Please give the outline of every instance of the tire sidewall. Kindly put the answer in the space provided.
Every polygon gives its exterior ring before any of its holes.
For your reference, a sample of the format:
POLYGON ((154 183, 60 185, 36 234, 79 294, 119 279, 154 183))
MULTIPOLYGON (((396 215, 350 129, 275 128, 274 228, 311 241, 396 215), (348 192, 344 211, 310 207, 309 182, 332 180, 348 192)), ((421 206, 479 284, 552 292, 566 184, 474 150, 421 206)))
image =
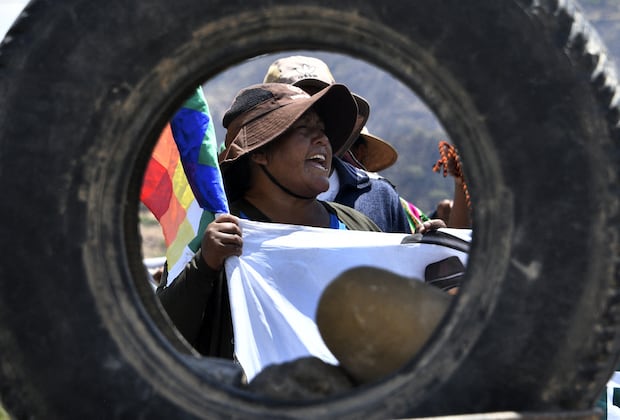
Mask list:
POLYGON ((430 415, 507 410, 585 409, 591 407, 614 367, 618 347, 615 296, 618 277, 614 251, 618 239, 617 205, 613 187, 618 177, 617 142, 607 92, 592 82, 593 70, 569 30, 574 11, 537 8, 518 1, 460 3, 423 1, 405 5, 395 0, 384 4, 311 1, 291 7, 286 1, 258 1, 239 9, 226 2, 112 2, 104 8, 95 8, 85 1, 71 0, 56 8, 41 0, 28 6, 30 16, 17 23, 13 42, 2 46, 0 92, 6 99, 0 106, 1 185, 8 194, 2 213, 12 226, 3 226, 2 243, 12 264, 2 263, 1 307, 2 348, 20 354, 14 366, 0 365, 2 399, 14 413, 54 414, 67 419, 104 411, 114 417, 158 412, 177 417, 312 417, 318 415, 332 417, 430 415), (475 205, 475 232, 465 288, 430 345, 395 377, 345 397, 302 406, 264 402, 222 385, 212 373, 198 372, 147 287, 140 258, 137 224, 138 191, 151 148, 168 118, 198 83, 224 69, 257 54, 295 47, 313 47, 337 50, 363 58, 388 70, 417 92, 437 114, 462 152, 475 205))

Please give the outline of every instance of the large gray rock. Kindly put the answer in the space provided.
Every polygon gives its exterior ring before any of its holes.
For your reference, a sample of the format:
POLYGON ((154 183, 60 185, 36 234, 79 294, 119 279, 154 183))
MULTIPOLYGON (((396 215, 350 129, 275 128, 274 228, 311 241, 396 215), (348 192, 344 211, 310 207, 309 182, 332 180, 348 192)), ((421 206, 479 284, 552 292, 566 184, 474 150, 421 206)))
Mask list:
POLYGON ((284 400, 305 400, 322 398, 347 391, 354 387, 353 381, 341 367, 328 364, 315 357, 306 357, 289 362, 267 366, 247 385, 246 390, 261 395, 284 400))

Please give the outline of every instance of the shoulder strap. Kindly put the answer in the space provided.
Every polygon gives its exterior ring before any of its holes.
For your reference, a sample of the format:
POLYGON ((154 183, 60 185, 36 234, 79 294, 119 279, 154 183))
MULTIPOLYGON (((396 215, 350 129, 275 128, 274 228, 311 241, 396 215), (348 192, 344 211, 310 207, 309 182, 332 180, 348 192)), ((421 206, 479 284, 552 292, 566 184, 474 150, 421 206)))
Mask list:
POLYGON ((350 207, 334 202, 326 202, 320 201, 327 210, 334 214, 346 225, 348 229, 353 230, 376 231, 382 231, 370 218, 358 211, 350 207))

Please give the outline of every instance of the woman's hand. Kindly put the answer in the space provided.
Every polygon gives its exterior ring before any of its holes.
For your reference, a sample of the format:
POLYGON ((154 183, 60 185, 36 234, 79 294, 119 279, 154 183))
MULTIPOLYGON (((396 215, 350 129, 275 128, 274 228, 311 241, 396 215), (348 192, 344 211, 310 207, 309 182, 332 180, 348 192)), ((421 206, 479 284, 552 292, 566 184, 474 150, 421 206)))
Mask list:
POLYGON ((442 171, 444 177, 450 176, 454 177, 456 182, 460 184, 463 183, 463 176, 459 153, 454 146, 445 141, 440 141, 438 145, 440 158, 433 166, 433 171, 438 172, 442 171))
POLYGON ((424 222, 417 227, 415 233, 419 233, 423 234, 440 228, 447 228, 446 224, 443 220, 439 219, 432 219, 424 222))
POLYGON ((219 216, 212 222, 208 225, 201 242, 201 253, 202 257, 210 268, 214 270, 220 270, 222 267, 226 258, 233 255, 240 256, 242 253, 243 242, 241 229, 239 225, 239 218, 229 214, 224 214, 219 216))

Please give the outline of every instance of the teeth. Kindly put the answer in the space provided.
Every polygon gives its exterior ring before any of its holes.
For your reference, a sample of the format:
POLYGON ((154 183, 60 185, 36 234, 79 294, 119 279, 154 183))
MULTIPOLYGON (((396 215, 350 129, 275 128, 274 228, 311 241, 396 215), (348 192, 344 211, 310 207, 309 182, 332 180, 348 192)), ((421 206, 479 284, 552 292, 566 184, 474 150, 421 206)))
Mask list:
POLYGON ((326 160, 325 156, 320 154, 317 154, 310 157, 311 160, 317 160, 324 161, 326 160))
POLYGON ((326 155, 318 153, 318 154, 311 155, 308 159, 308 160, 313 162, 314 165, 318 165, 325 171, 329 170, 328 169, 326 163, 326 155))

